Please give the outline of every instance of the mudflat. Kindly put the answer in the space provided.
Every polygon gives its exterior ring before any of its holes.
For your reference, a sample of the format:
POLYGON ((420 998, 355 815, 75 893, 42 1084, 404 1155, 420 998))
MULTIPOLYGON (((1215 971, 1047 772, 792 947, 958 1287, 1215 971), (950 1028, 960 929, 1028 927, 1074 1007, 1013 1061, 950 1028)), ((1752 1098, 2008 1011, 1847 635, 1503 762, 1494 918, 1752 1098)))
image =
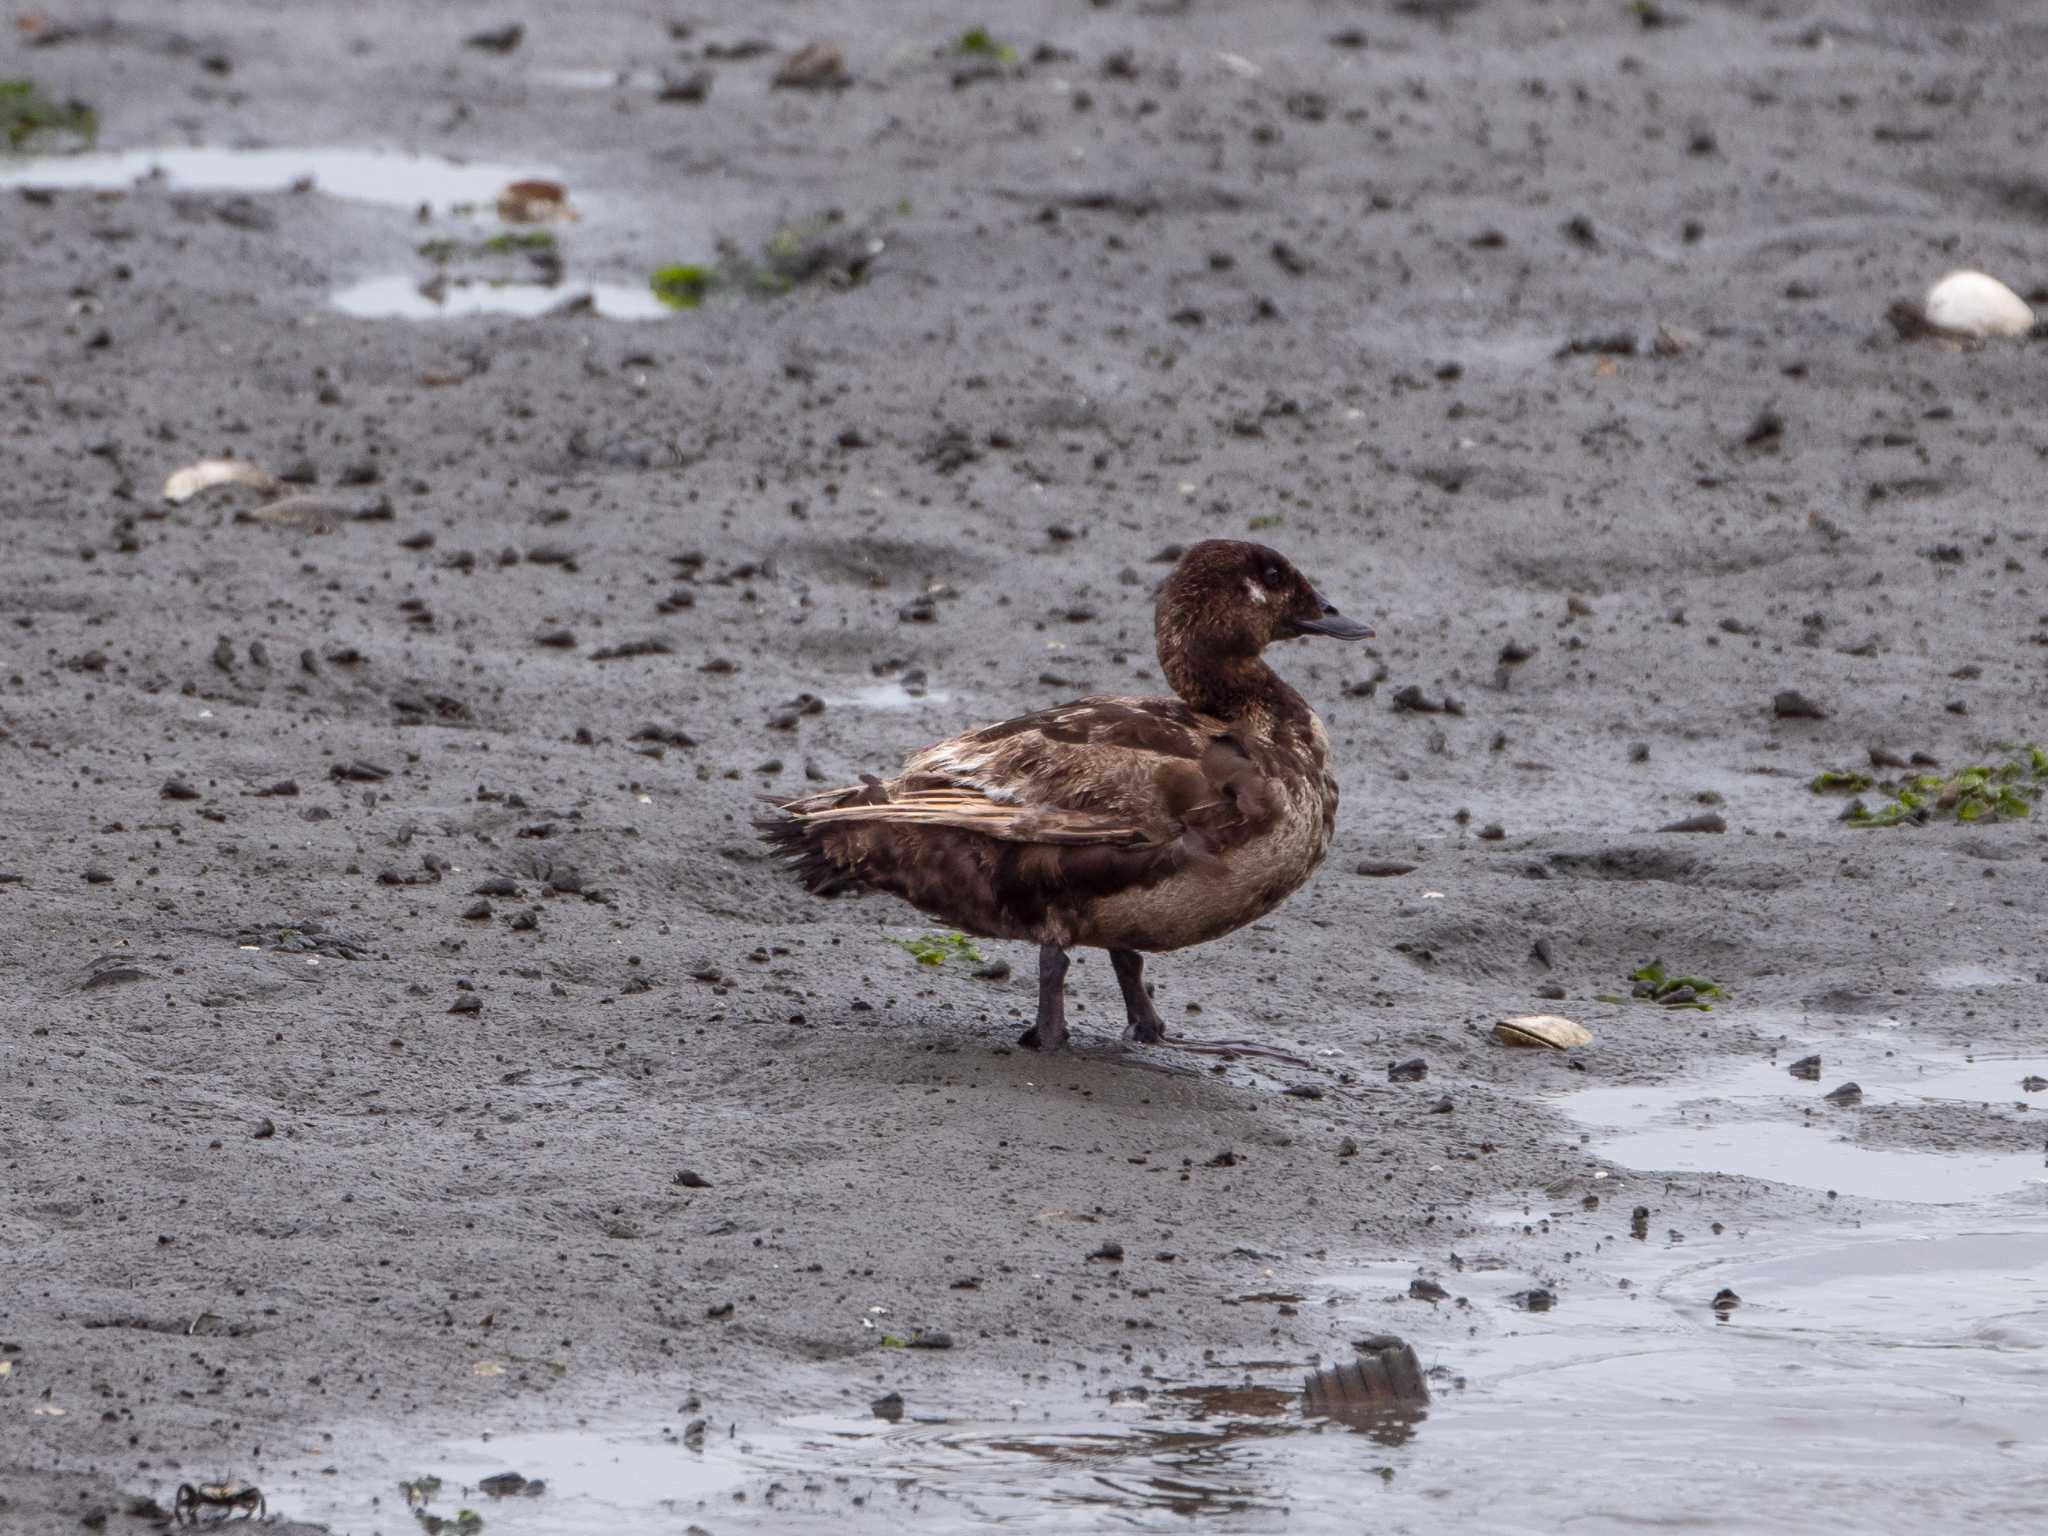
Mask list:
POLYGON ((2048 846, 2030 810, 2043 725, 2043 346, 1902 336, 1886 310, 1961 265, 2040 297, 2048 203, 2038 106, 2048 29, 2031 4, 1165 3, 440 6, 114 2, 17 17, 0 73, 97 110, 91 153, 0 155, 0 1082, 0 1531, 145 1530, 187 1484, 252 1483, 281 1520, 340 1531, 641 1529, 1146 1528, 1508 1530, 1690 1517, 1727 1531, 2023 1523, 2048 1509, 2023 1363, 2048 1340, 2041 1005, 2048 846), (1262 1041, 1311 1065, 1128 1048, 1106 957, 1076 955, 1067 1055, 1017 1049, 1035 994, 1031 953, 953 943, 900 903, 803 895, 751 832, 760 797, 856 780, 953 731, 1086 694, 1159 693, 1150 597, 1175 548, 1211 536, 1272 543, 1379 640, 1271 657, 1328 723, 1344 796, 1333 855, 1307 889, 1258 926, 1147 967, 1174 1029, 1262 1041), (1386 1331, 1415 1343, 1437 1401, 1422 1424, 1366 1438, 1303 1415, 1301 1377, 1386 1331), (496 192, 513 179, 559 182, 580 218, 502 223, 496 192), (1586 1025, 1591 1046, 1512 1049, 1493 1025, 1540 1012, 1586 1025), (277 479, 165 499, 174 471, 227 456, 277 479))

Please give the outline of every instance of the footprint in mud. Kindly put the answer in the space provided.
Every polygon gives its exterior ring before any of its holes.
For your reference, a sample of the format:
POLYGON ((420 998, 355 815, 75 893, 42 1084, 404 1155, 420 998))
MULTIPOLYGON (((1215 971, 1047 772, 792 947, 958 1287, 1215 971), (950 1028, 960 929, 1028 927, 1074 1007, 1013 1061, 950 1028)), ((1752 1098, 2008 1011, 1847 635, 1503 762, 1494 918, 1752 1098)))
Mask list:
POLYGON ((827 583, 882 590, 920 584, 936 579, 959 581, 980 578, 994 568, 995 561, 954 544, 897 538, 802 539, 779 547, 776 560, 827 583))

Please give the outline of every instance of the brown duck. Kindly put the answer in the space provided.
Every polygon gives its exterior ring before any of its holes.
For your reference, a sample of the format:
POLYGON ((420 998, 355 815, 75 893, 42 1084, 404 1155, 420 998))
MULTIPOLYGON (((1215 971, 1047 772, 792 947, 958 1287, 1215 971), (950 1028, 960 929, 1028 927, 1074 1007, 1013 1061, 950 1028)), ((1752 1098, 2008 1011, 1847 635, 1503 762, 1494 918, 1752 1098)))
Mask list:
POLYGON ((1108 949, 1129 1017, 1125 1038, 1153 1044, 1168 1034, 1142 983, 1143 956, 1212 940, 1264 916, 1303 884, 1328 852, 1338 799, 1327 733, 1313 710, 1260 656, 1269 643, 1302 635, 1365 640, 1374 630, 1341 615, 1282 555, 1260 544, 1212 539, 1189 548, 1158 592, 1155 624, 1159 662, 1178 699, 1091 698, 1016 718, 943 741, 909 757, 899 775, 781 803, 758 826, 814 892, 862 885, 889 892, 961 930, 987 938, 1027 940, 1040 945, 1038 1018, 1019 1043, 1047 1052, 1065 1046, 1064 981, 1071 947, 1108 949))

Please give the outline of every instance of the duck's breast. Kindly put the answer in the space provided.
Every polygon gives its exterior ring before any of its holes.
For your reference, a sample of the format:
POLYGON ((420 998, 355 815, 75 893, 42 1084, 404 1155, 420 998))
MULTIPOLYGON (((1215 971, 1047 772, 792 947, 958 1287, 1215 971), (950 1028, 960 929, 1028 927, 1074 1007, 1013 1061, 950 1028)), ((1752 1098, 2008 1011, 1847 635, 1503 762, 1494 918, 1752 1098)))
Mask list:
POLYGON ((1320 722, 1311 715, 1309 739, 1285 772, 1268 776, 1263 786, 1276 802, 1272 823, 1251 839, 1190 861, 1154 885, 1107 894, 1074 913, 1075 943, 1154 952, 1207 942, 1267 915, 1303 885, 1327 855, 1334 829, 1338 787, 1328 767, 1328 742, 1320 722))

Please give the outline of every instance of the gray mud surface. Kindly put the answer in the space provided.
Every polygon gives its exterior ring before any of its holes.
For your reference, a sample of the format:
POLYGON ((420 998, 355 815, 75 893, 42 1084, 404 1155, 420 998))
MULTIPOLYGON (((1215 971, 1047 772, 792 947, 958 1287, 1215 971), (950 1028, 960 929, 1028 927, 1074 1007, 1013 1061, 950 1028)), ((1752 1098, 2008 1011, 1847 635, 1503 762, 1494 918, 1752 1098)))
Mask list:
MULTIPOLYGON (((0 159, 0 1083, 0 1530, 144 1529, 181 1482, 237 1475, 334 1530, 413 1530, 384 1464, 453 1436, 626 1420, 721 1438, 902 1393, 909 1413, 988 1421, 1086 1417, 1113 1392, 1286 1387, 1379 1330, 1417 1339, 1440 1406, 1406 1446, 1358 1441, 1357 1478, 1201 1497, 1077 1476, 1055 1502, 976 1503, 935 1460, 921 1498, 791 1466, 621 1529, 957 1529, 987 1517, 1075 1529, 1208 1513, 1222 1529, 1355 1529, 1361 1500, 1435 1488, 1383 1529, 1521 1530, 1512 1491, 1539 1477, 1588 1530, 1650 1514, 1730 1529, 1927 1526, 1894 1485, 1927 1488, 1946 1521, 2009 1530, 2047 1510, 2039 1416, 1981 1427, 1990 1472, 1944 1493, 1959 1441, 1831 1478, 1730 1459, 1724 1483, 1683 1427, 1613 1482, 1584 1441, 1456 1440, 1473 1340, 1519 1326, 1535 1280, 1570 1309, 1683 1239, 1813 1246, 1913 1210, 1779 1171, 1606 1163, 1557 1105, 1564 1091, 1698 1080, 1895 1027, 1927 1054, 2041 1055, 2048 842, 2034 820, 1853 831, 1807 780, 1884 748, 1958 767, 2043 737, 2045 348, 1902 341, 1884 311, 1956 264, 2048 284, 2040 89, 2048 29, 2033 4, 1397 3, 657 6, 78 4, 0 40, 0 70, 99 108, 102 148, 310 146, 405 149, 560 177, 584 214, 558 236, 576 279, 624 284, 798 230, 882 244, 851 287, 805 271, 786 295, 723 291, 671 318, 354 319, 329 300, 365 278, 432 275, 419 242, 498 226, 305 191, 81 190, 0 159), (1330 863, 1273 921, 1150 968, 1175 1028, 1266 1041, 1313 1066, 1128 1054, 1105 958, 1076 966, 1073 1055, 1014 1050, 1034 968, 921 967, 897 944, 933 926, 885 899, 814 901, 767 864, 747 825, 761 794, 853 779, 944 733, 1089 692, 1157 691, 1148 598, 1166 546, 1256 529, 1382 636, 1372 651, 1288 647, 1276 660, 1329 722, 1346 798, 1330 863), (289 517, 247 488, 166 504, 169 472, 225 452, 298 477, 289 517), (1728 989, 1710 1013, 1603 1001, 1652 959, 1728 989), (1577 1017, 1598 1039, 1570 1056, 1499 1047, 1491 1023, 1534 1010, 1577 1017), (780 55, 818 38, 845 49, 845 89, 772 89, 780 55), (658 101, 653 77, 703 69, 705 101, 658 101), (1459 1278, 1473 1262, 1531 1275, 1488 1291, 1459 1278), (980 20, 1015 58, 952 50, 980 20), (1399 1299, 1421 1269, 1464 1302, 1399 1299), (511 53, 462 39, 523 18, 511 53), (1711 810, 1720 835, 1655 830, 1711 810), (1778 718, 1783 689, 1826 714, 1778 718)), ((1838 1108, 1834 1070, 1768 1119, 1887 1151, 2022 1157, 2042 1145, 2018 1085, 1961 1103, 1883 1090, 1838 1108)), ((1718 1280, 1672 1282, 1701 1329, 1718 1280)), ((1581 1376, 1547 1392, 1565 1408, 1608 1391, 1581 1376)), ((1877 1292, 1862 1325, 1906 1329, 1877 1292)))

